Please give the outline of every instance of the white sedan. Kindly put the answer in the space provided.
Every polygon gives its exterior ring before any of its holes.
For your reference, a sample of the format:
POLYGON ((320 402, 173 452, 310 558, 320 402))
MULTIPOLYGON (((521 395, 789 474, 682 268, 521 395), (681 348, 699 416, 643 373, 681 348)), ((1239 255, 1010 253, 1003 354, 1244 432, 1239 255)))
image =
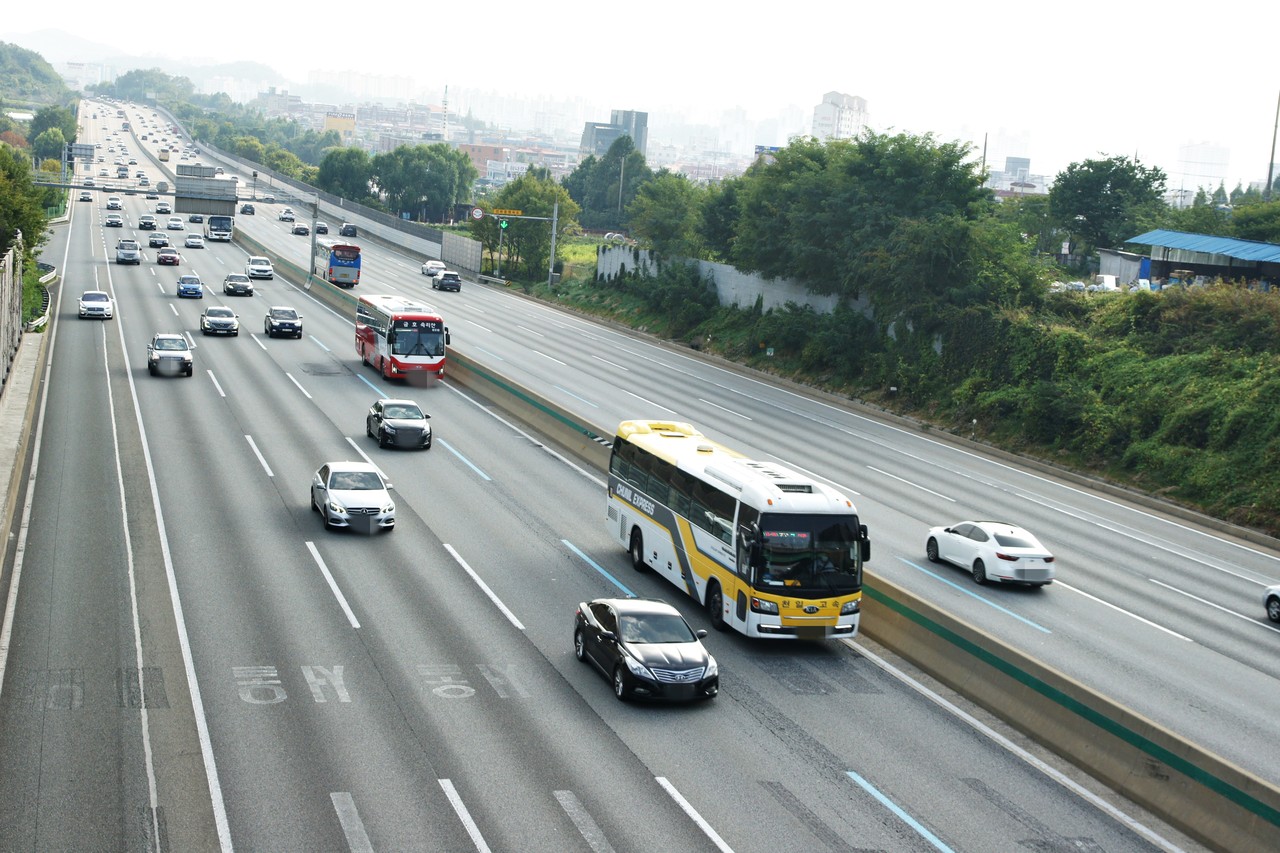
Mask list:
POLYGON ((96 290, 90 290, 83 293, 79 301, 79 318, 90 318, 111 319, 113 315, 113 303, 108 293, 96 290))
POLYGON ((446 265, 442 261, 436 260, 428 260, 421 265, 421 274, 431 277, 435 277, 447 269, 446 265))
POLYGON ((948 527, 930 528, 926 543, 926 554, 931 562, 946 561, 970 572, 977 583, 984 584, 991 581, 1043 586, 1053 582, 1055 571, 1053 555, 1027 530, 1007 523, 987 521, 964 521, 948 527))
POLYGON ((1264 604, 1268 618, 1273 622, 1280 623, 1280 585, 1268 587, 1264 593, 1264 604))
POLYGON ((203 236, 198 234, 188 234, 184 242, 184 247, 189 248, 204 248, 205 245, 203 236))

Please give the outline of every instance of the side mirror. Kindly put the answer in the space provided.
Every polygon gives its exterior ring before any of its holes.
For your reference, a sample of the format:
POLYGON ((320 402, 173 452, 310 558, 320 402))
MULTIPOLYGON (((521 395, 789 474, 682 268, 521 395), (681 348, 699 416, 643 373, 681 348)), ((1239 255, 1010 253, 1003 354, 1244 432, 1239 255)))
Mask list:
POLYGON ((695 635, 698 639, 702 639, 709 635, 707 629, 699 629, 695 631, 695 635))
POLYGON ((870 540, 865 538, 860 542, 861 558, 863 562, 869 561, 871 557, 871 545, 870 540))
POLYGON ((384 486, 387 490, 391 490, 395 488, 393 484, 392 483, 388 481, 389 482, 384 482, 384 486))
POLYGON ((446 345, 451 345, 451 339, 449 331, 446 326, 445 333, 445 341, 446 345))

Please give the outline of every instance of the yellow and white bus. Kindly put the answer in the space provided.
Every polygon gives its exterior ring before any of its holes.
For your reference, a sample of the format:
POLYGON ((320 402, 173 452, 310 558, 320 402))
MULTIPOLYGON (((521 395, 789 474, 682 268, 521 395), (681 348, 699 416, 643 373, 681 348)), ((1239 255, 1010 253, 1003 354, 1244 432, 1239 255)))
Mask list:
POLYGON ((706 607, 712 625, 721 630, 732 628, 754 638, 813 639, 856 636, 859 621, 864 564, 870 557, 870 539, 853 503, 835 489, 771 462, 754 460, 708 439, 688 423, 631 419, 620 424, 612 447, 607 498, 607 526, 619 543, 628 549, 635 569, 656 571, 706 607))

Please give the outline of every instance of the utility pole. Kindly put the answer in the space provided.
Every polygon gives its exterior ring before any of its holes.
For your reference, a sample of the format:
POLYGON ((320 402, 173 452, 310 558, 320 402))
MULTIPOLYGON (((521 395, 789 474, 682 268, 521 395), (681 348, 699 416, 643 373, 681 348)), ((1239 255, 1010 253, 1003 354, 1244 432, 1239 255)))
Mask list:
POLYGON ((550 253, 548 283, 549 288, 553 287, 556 244, 556 234, 558 218, 558 195, 554 200, 551 232, 550 253))
POLYGON ((1280 128, 1280 96, 1278 96, 1277 103, 1276 121, 1273 127, 1273 137, 1267 173, 1267 179, 1263 194, 1263 201, 1266 202, 1270 201, 1272 189, 1276 145, 1276 134, 1277 128, 1280 128))

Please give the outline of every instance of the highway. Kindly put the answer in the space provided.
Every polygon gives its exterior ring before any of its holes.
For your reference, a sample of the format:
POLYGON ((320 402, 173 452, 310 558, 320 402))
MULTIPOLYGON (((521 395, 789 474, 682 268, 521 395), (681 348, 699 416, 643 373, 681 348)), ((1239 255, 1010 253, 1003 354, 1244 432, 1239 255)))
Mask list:
MULTIPOLYGON (((126 196, 125 229, 102 228, 104 198, 76 205, 48 252, 63 252, 16 617, 0 700, 0 779, 0 835, 7 850, 789 850, 1199 849, 1074 771, 1022 752, 1023 739, 966 716, 871 643, 771 644, 719 633, 706 640, 721 664, 723 691, 716 701, 688 707, 617 703, 604 680, 572 658, 570 635, 574 606, 593 597, 635 594, 673 601, 696 628, 708 624, 698 605, 651 575, 636 574, 604 526, 604 482, 448 380, 425 388, 384 382, 354 356, 352 322, 279 276, 250 297, 221 297, 222 276, 242 270, 246 253, 235 244, 183 250, 181 267, 110 265, 110 249, 152 205, 141 196, 126 196), (398 529, 372 538, 325 531, 308 504, 308 480, 325 460, 371 459, 394 481, 398 529), (435 447, 418 453, 379 450, 364 434, 364 410, 380 395, 411 396, 432 414, 435 447), (195 345, 194 377, 148 377, 142 356, 155 331, 186 331, 195 345), (274 303, 300 308, 307 332, 303 340, 265 339, 261 316, 274 303), (206 304, 232 305, 244 324, 236 338, 200 338, 197 317, 206 304), (95 286, 114 294, 114 321, 77 320, 75 296, 95 286), (208 285, 203 300, 177 300, 174 279, 195 270, 208 285)), ((1278 574, 1274 555, 643 339, 470 282, 457 295, 430 292, 415 260, 366 244, 363 289, 416 294, 445 313, 456 347, 606 428, 624 417, 680 417, 720 440, 828 478, 854 496, 873 536, 873 569, 1274 780, 1267 709, 1277 707, 1276 636, 1262 621, 1257 584, 1278 574), (977 588, 961 573, 923 561, 924 528, 972 516, 1010 516, 1037 531, 1059 556, 1060 583, 1041 591, 977 588)), ((280 254, 306 251, 268 204, 236 225, 280 254)))

